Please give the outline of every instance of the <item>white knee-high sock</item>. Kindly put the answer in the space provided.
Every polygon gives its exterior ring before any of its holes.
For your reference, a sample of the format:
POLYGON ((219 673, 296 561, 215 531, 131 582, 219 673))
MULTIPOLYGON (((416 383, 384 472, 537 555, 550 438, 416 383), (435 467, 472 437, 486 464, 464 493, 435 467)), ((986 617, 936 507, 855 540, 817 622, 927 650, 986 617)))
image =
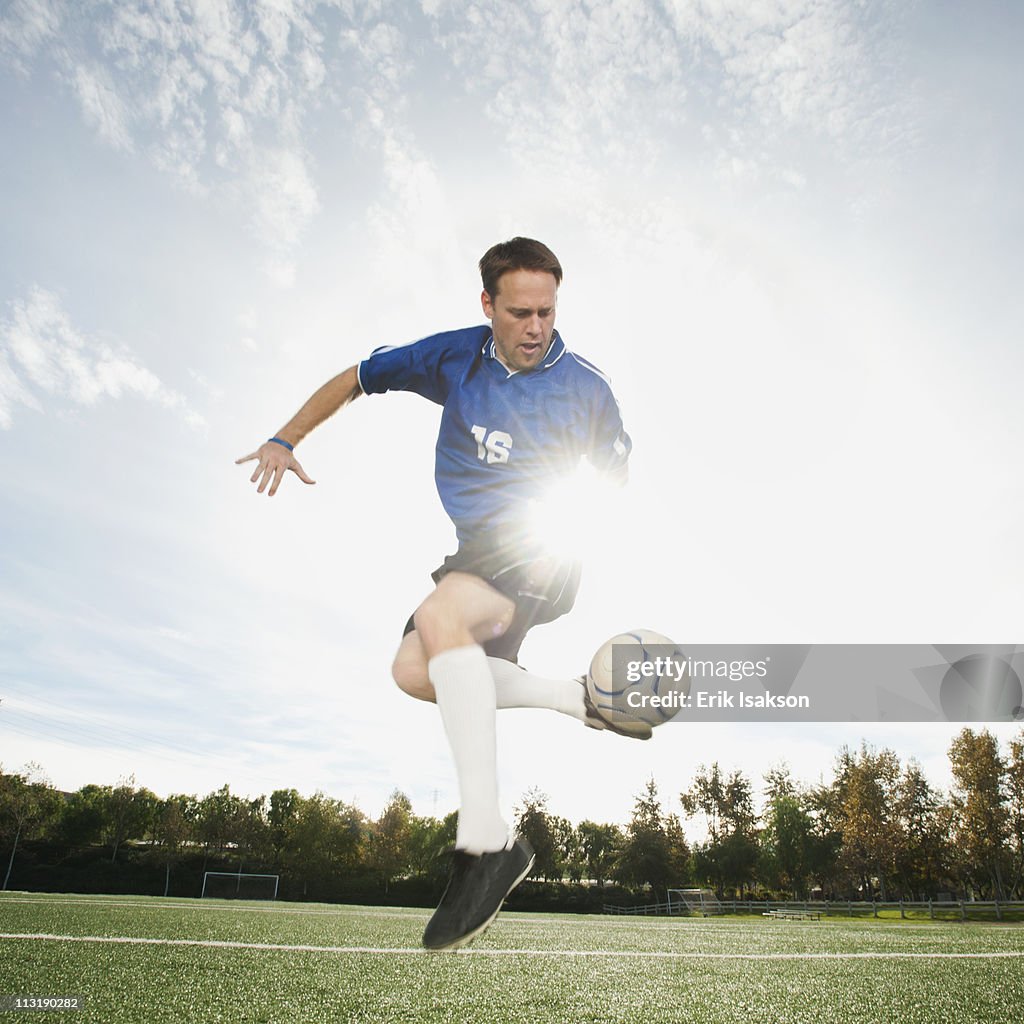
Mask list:
POLYGON ((496 696, 496 705, 499 709, 512 708, 542 708, 554 710, 584 722, 586 718, 583 686, 576 679, 550 679, 535 675, 510 662, 496 658, 488 658, 487 662, 494 680, 496 696))
POLYGON ((486 656, 481 646, 472 645, 445 651, 428 660, 428 675, 435 689, 437 703, 453 755, 461 798, 455 847, 475 854, 503 849, 510 841, 510 831, 499 810, 496 761, 495 714, 496 708, 495 687, 486 656))

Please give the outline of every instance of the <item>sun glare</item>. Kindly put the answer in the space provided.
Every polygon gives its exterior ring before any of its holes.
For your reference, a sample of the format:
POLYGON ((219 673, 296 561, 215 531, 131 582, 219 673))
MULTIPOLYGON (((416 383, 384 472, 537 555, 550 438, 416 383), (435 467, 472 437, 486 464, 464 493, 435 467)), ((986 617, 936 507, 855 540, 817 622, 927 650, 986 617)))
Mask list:
POLYGON ((613 536, 613 525, 621 508, 622 488, 613 484, 584 461, 577 470, 551 486, 543 496, 531 503, 529 518, 530 533, 552 554, 564 557, 581 558, 594 553, 613 536))

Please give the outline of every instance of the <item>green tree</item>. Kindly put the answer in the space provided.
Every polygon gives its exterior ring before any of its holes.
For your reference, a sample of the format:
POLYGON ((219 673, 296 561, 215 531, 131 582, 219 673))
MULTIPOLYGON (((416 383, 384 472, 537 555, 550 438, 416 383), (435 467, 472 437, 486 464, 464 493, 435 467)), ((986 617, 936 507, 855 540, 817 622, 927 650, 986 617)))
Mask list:
POLYGON ((787 891, 797 897, 806 899, 810 891, 812 878, 826 876, 839 842, 838 833, 833 844, 826 843, 827 830, 823 825, 823 816, 817 808, 813 790, 806 790, 793 780, 788 765, 782 763, 769 770, 765 776, 767 805, 763 817, 761 874, 771 888, 787 891))
POLYGON ((951 800, 954 811, 953 841, 967 879, 981 895, 992 894, 998 899, 1005 899, 1003 872, 1009 853, 1010 813, 1004 788, 1007 780, 1007 767, 999 752, 996 739, 986 729, 978 733, 965 727, 952 743, 949 753, 954 782, 951 800))
POLYGON ((410 863, 412 827, 412 806, 408 796, 395 789, 381 815, 373 825, 371 844, 371 866, 381 879, 386 894, 392 881, 408 872, 410 863))
POLYGON ((292 870, 303 880, 303 894, 308 896, 311 883, 314 889, 324 890, 332 882, 338 883, 346 875, 358 872, 365 868, 368 839, 370 829, 365 817, 357 807, 332 799, 319 791, 301 801, 288 862, 292 870))
POLYGON ((447 850, 454 848, 457 828, 457 812, 453 811, 442 820, 432 817, 424 817, 414 816, 410 823, 409 850, 410 868, 413 873, 428 879, 435 884, 439 884, 446 878, 448 862, 443 855, 447 850))
POLYGON ((612 875, 616 862, 620 855, 624 842, 624 837, 620 827, 613 824, 600 824, 587 820, 577 825, 578 848, 584 867, 583 874, 588 878, 593 880, 599 885, 603 885, 612 875))
POLYGON ((744 888, 753 882, 759 858, 756 822, 750 781, 736 770, 726 779, 716 761, 710 768, 701 765, 689 790, 679 794, 683 809, 689 818, 703 812, 708 834, 708 841, 694 848, 694 869, 699 878, 711 882, 721 899, 727 890, 739 891, 742 898, 744 888))
POLYGON ((813 820, 798 795, 790 790, 776 789, 766 808, 762 836, 762 844, 764 873, 772 888, 781 889, 805 900, 808 894, 808 881, 811 869, 813 820))
POLYGON ((562 875, 562 866, 558 847, 547 805, 547 796, 537 788, 532 788, 523 796, 521 804, 515 808, 516 832, 528 841, 534 850, 535 861, 529 877, 549 880, 560 879, 562 875))
POLYGON ((107 840, 112 848, 111 863, 115 863, 121 844, 127 840, 142 838, 151 830, 159 800, 149 789, 136 787, 134 775, 119 780, 117 788, 103 787, 100 799, 105 809, 104 822, 107 840))
POLYGON ((265 794, 257 797, 240 800, 236 808, 237 815, 232 828, 239 864, 239 872, 246 864, 261 867, 265 866, 271 861, 273 854, 269 813, 265 794))
POLYGON ((1010 755, 1007 764, 1006 787, 1009 819, 1008 823, 1011 847, 1011 880, 1008 887, 1010 897, 1017 899, 1024 897, 1024 731, 1019 738, 1012 740, 1010 744, 1010 755))
POLYGON ((154 838, 165 866, 165 883, 164 896, 168 896, 172 867, 179 862, 194 833, 194 824, 197 812, 197 802, 194 796, 180 795, 172 795, 158 803, 154 818, 154 838))
POLYGON ((842 841, 839 855, 841 864, 849 876, 856 879, 861 893, 873 897, 876 880, 882 901, 888 899, 889 882, 895 872, 900 839, 896 809, 900 765, 895 754, 887 749, 877 751, 864 742, 858 754, 854 755, 846 748, 841 752, 837 766, 837 783, 842 841))
POLYGON ((302 798, 296 789, 279 789, 271 793, 267 815, 268 833, 272 862, 275 868, 280 868, 294 840, 302 798))
POLYGON ((656 894, 667 897, 667 889, 678 881, 678 858, 673 846, 659 798, 655 781, 651 778, 635 802, 633 813, 616 862, 614 877, 625 885, 648 885, 656 894))
POLYGON ((72 846, 84 846, 102 843, 106 831, 107 807, 105 793, 109 788, 89 783, 67 797, 61 811, 57 829, 58 834, 62 840, 72 846))
POLYGON ((943 798, 928 782, 919 763, 912 759, 905 767, 897 785, 895 808, 899 841, 896 870, 904 896, 911 898, 933 896, 949 875, 946 838, 949 817, 943 813, 943 798))
POLYGON ((196 820, 196 837, 204 846, 204 868, 211 854, 220 855, 232 844, 237 845, 240 831, 240 825, 246 815, 242 799, 231 793, 229 785, 225 784, 218 790, 207 795, 200 800, 196 820))
POLYGON ((578 882, 583 877, 584 865, 580 851, 577 831, 569 820, 561 816, 551 815, 549 819, 550 828, 555 847, 555 861, 558 872, 556 877, 560 879, 567 876, 571 881, 578 882))
POLYGON ((765 795, 769 803, 779 797, 799 797, 799 788, 797 784, 792 778, 788 764, 782 762, 769 769, 765 776, 765 795))
POLYGON ((673 887, 680 887, 689 881, 692 871, 692 852, 687 841, 682 824, 678 816, 674 814, 668 814, 664 820, 664 829, 667 841, 668 855, 669 879, 673 887))
POLYGON ((808 848, 808 872, 810 880, 815 880, 827 897, 831 897, 842 891, 851 896, 850 877, 840 863, 839 855, 842 847, 842 800, 845 786, 838 778, 830 784, 821 783, 808 789, 805 794, 804 803, 812 824, 808 848))
POLYGON ((726 805, 726 784, 718 764, 714 762, 710 769, 701 764, 690 789, 680 795, 681 804, 688 817, 695 817, 700 811, 704 814, 707 833, 712 844, 717 843, 724 833, 723 812, 726 805))
POLYGON ((60 796, 48 783, 37 764, 29 763, 19 773, 4 774, 0 768, 0 833, 12 844, 2 888, 7 890, 19 844, 26 839, 31 838, 56 822, 61 800, 60 796))

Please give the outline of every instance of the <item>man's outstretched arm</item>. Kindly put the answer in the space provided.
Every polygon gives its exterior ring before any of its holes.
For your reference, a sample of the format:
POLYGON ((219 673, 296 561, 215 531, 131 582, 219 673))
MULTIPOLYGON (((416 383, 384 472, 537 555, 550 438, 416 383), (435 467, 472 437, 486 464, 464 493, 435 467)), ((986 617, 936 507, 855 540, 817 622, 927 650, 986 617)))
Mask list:
MULTIPOLYGON (((356 366, 352 366, 326 383, 312 395, 290 421, 275 434, 275 438, 294 447, 321 423, 361 394, 356 366)), ((252 483, 259 481, 257 489, 260 494, 269 487, 268 497, 275 494, 286 472, 291 469, 305 484, 314 484, 289 448, 275 441, 267 441, 254 452, 236 460, 236 465, 258 459, 258 465, 251 478, 252 483)))

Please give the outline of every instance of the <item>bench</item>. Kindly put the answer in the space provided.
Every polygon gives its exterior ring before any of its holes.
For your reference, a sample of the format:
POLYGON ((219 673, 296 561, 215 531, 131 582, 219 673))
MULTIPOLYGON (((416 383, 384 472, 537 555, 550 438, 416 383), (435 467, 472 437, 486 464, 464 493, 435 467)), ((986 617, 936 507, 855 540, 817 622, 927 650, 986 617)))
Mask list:
POLYGON ((821 916, 821 911, 793 909, 791 910, 786 910, 771 910, 763 912, 762 916, 764 916, 774 919, 807 920, 820 920, 821 916))

